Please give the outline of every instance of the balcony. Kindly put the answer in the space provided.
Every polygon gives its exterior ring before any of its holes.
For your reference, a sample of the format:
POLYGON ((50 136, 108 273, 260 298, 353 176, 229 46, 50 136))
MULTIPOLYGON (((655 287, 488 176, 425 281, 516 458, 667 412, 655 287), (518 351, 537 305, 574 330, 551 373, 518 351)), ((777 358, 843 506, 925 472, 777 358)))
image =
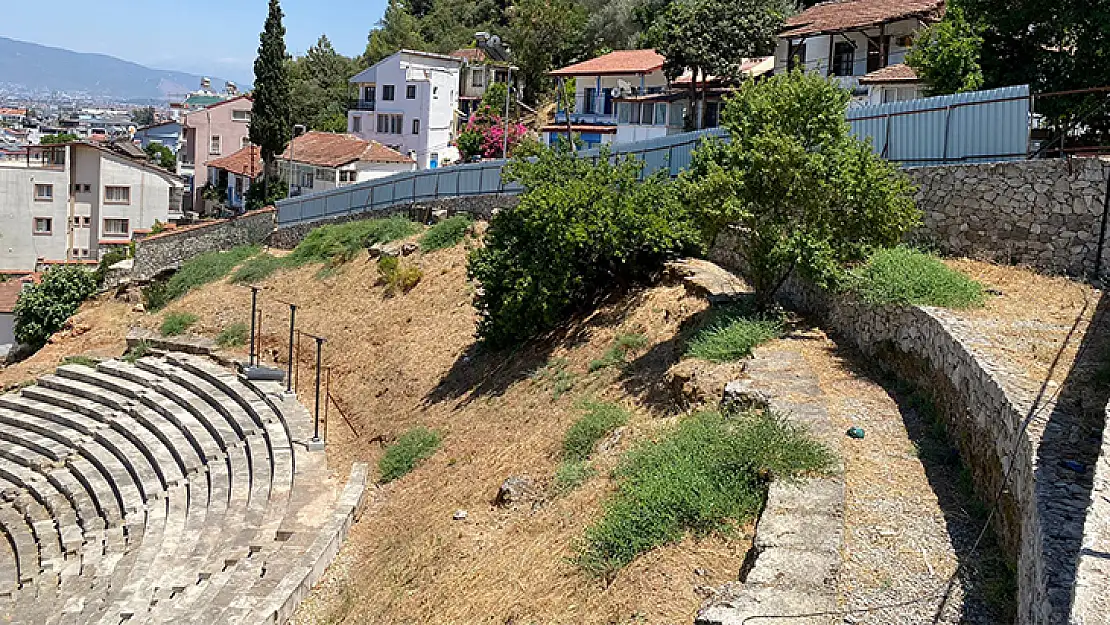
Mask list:
POLYGON ((349 110, 366 111, 371 112, 375 111, 377 101, 356 99, 349 102, 349 110))
MULTIPOLYGON (((580 94, 575 97, 573 109, 569 116, 572 123, 581 124, 616 125, 617 121, 616 114, 616 107, 610 98, 603 94, 590 99, 580 94)), ((567 114, 564 107, 560 105, 555 114, 555 123, 567 123, 567 114)))

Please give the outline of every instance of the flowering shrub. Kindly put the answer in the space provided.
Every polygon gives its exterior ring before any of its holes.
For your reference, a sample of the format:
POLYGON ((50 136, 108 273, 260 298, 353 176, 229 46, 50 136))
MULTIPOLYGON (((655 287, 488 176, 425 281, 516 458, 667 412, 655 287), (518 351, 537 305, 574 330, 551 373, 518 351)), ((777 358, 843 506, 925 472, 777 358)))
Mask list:
POLYGON ((527 137, 528 131, 524 124, 510 123, 506 127, 501 116, 494 114, 489 106, 483 106, 472 114, 465 128, 460 134, 456 143, 465 160, 470 160, 475 157, 494 158, 503 157, 502 150, 503 142, 507 129, 509 154, 511 155, 514 147, 527 137))

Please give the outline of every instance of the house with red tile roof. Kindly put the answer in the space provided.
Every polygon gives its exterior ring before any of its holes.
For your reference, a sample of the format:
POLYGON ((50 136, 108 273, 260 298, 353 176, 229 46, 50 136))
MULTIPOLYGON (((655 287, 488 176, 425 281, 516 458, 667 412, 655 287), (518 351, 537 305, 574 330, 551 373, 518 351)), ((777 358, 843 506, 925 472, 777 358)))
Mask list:
POLYGON ((253 144, 248 145, 230 155, 209 161, 207 165, 209 179, 208 184, 213 188, 225 190, 226 194, 225 206, 237 212, 245 210, 247 193, 252 183, 263 171, 263 163, 259 147, 253 144))
POLYGON ((284 153, 277 158, 278 168, 285 180, 291 181, 294 195, 317 192, 417 169, 417 163, 415 159, 373 140, 364 139, 354 134, 309 131, 290 142, 284 153))
MULTIPOLYGON (((775 74, 798 68, 835 78, 843 86, 852 90, 860 102, 871 100, 868 85, 887 85, 908 79, 906 72, 909 68, 880 72, 888 67, 903 64, 916 32, 926 25, 941 20, 945 10, 945 0, 834 0, 817 4, 786 20, 780 33, 775 59, 775 74)), ((875 90, 880 102, 885 98, 905 99, 919 92, 896 87, 891 92, 882 87, 875 90)))
POLYGON ((618 113, 615 101, 622 97, 664 93, 668 85, 663 69, 665 58, 653 50, 620 50, 552 71, 550 75, 560 81, 574 78, 576 95, 568 113, 565 103, 560 104, 553 123, 543 128, 544 142, 550 144, 566 133, 569 119, 571 132, 577 135, 587 147, 613 143, 617 134, 618 113))
POLYGON ((914 99, 925 97, 926 85, 917 75, 914 69, 905 63, 897 63, 867 74, 859 78, 859 84, 867 89, 867 104, 880 104, 914 99))

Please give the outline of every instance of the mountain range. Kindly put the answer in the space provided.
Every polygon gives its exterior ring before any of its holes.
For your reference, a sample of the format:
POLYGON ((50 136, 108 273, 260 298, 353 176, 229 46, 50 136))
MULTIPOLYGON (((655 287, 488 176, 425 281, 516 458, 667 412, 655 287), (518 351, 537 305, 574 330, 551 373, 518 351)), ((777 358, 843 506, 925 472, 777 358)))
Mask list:
MULTIPOLYGON (((139 64, 102 54, 78 52, 0 37, 0 87, 17 88, 32 92, 51 92, 84 93, 92 96, 117 98, 121 100, 166 100, 175 95, 182 95, 199 87, 201 76, 184 72, 149 68, 139 64)), ((223 79, 212 77, 213 88, 219 90, 226 83, 223 79)))

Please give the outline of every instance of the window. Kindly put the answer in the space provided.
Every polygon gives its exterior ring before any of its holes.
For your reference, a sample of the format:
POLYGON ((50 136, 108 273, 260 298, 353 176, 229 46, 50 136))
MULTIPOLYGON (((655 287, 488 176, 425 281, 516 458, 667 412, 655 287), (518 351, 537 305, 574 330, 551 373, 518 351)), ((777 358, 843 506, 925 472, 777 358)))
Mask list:
POLYGON ((631 104, 626 102, 620 102, 618 105, 618 124, 626 124, 630 123, 631 115, 631 104))
POLYGON ((668 107, 666 103, 655 103, 655 124, 662 126, 666 124, 666 120, 667 110, 668 107))
POLYGON ((33 221, 33 234, 38 235, 48 235, 52 234, 52 218, 44 217, 36 217, 33 221))
POLYGON ((103 220, 103 234, 107 236, 114 236, 116 237, 129 235, 129 219, 111 218, 107 218, 103 220))
POLYGON ((234 110, 232 113, 232 117, 233 121, 248 122, 251 120, 251 110, 234 110))
POLYGON ((497 70, 494 75, 494 82, 501 83, 507 83, 507 74, 505 70, 497 70))
POLYGON ((641 104, 642 113, 641 111, 641 125, 654 125, 654 103, 649 102, 645 102, 641 104))
POLYGON ((592 114, 596 112, 596 106, 597 92, 596 88, 586 88, 584 91, 584 95, 583 112, 587 114, 592 114))
POLYGON ((376 98, 376 91, 374 85, 373 85, 363 87, 363 100, 366 102, 374 102, 376 98))
POLYGON ((89 216, 83 216, 82 219, 82 227, 89 228, 91 227, 91 217, 89 216))
POLYGON ((210 149, 209 151, 210 155, 221 155, 221 137, 218 135, 212 135, 210 139, 210 149))
POLYGON ((250 140, 249 136, 245 136, 241 138, 240 145, 240 149, 248 147, 250 144, 250 140))
POLYGON ((484 68, 476 68, 471 71, 471 82, 473 87, 483 87, 485 83, 485 72, 484 68))
POLYGON ((350 183, 356 181, 357 173, 356 171, 339 171, 339 183, 350 183))
POLYGON ((406 85, 406 99, 412 100, 416 99, 417 95, 417 89, 416 85, 406 85))
POLYGON ((34 184, 34 199, 37 201, 53 201, 53 184, 34 184))
POLYGON ((831 75, 838 76, 852 76, 854 73, 854 57, 855 45, 850 42, 841 41, 836 43, 834 48, 833 63, 831 70, 831 75))
POLYGON ((124 186, 105 186, 104 200, 106 204, 130 204, 130 187, 124 186))
POLYGON ((412 119, 412 134, 416 135, 420 133, 420 119, 412 119))
POLYGON ((356 115, 351 118, 351 130, 353 133, 357 133, 361 132, 361 116, 356 115))
POLYGON ((640 103, 635 102, 631 104, 631 117, 628 123, 632 124, 637 125, 641 123, 641 114, 642 110, 640 104, 640 103))
POLYGON ((91 185, 85 182, 82 186, 82 192, 86 193, 90 193, 91 191, 91 185))
POLYGON ((788 70, 799 69, 804 69, 806 60, 806 45, 804 42, 795 46, 795 45, 788 43, 788 58, 787 60, 788 70))
POLYGON ((334 181, 335 177, 331 170, 326 168, 316 168, 315 173, 315 178, 319 180, 327 180, 334 181))
POLYGON ((395 98, 395 85, 383 85, 382 92, 382 99, 385 101, 393 101, 395 98))
POLYGON ((704 106, 702 128, 713 128, 719 126, 719 120, 720 102, 713 101, 715 102, 706 102, 704 106))
POLYGON ((384 134, 396 134, 398 135, 403 133, 403 115, 397 114, 379 114, 377 117, 377 132, 384 134))

